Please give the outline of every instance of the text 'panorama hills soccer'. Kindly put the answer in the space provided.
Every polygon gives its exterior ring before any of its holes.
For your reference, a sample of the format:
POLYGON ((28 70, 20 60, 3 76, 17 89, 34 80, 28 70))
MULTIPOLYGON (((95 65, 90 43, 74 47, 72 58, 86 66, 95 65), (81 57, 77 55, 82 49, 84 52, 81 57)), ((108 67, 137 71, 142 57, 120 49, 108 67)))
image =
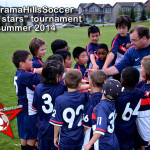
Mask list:
POLYGON ((8 14, 13 13, 19 13, 17 14, 24 13, 30 13, 28 14, 33 13, 56 13, 54 14, 59 13, 72 13, 72 12, 74 8, 72 7, 68 8, 70 7, 62 8, 64 7, 56 8, 58 7, 54 8, 46 6, 41 7, 33 6, 24 6, 22 7, 17 7, 19 8, 12 7, 14 8, 10 7, 11 8, 7 7, 0 7, 0 13, 4 13, 8 14))

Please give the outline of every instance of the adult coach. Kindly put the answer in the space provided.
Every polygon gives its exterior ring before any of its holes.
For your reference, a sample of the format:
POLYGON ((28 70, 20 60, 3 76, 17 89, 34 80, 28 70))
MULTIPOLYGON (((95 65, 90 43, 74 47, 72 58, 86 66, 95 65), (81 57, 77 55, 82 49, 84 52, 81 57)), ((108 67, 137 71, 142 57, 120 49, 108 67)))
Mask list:
POLYGON ((149 28, 146 27, 141 25, 137 25, 139 26, 135 26, 130 32, 130 37, 131 43, 133 46, 127 50, 127 51, 121 61, 117 64, 109 68, 103 70, 106 74, 107 75, 114 75, 122 72, 123 69, 129 66, 132 66, 137 68, 138 69, 140 68, 141 64, 141 60, 142 60, 144 56, 150 55, 150 41, 149 28))

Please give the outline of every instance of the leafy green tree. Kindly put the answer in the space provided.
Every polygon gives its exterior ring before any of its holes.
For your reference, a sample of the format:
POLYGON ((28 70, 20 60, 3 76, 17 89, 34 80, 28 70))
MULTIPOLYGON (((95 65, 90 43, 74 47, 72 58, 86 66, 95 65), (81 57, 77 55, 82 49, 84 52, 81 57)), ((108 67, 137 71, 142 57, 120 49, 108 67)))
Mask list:
POLYGON ((147 20, 146 15, 146 11, 144 7, 143 6, 143 10, 142 11, 140 20, 145 21, 143 20, 147 20))
POLYGON ((147 13, 148 18, 150 18, 150 8, 149 10, 148 8, 147 13))
POLYGON ((23 19, 23 23, 22 26, 27 26, 27 19, 23 19))
POLYGON ((118 16, 123 15, 123 13, 121 9, 119 9, 119 11, 118 16))
POLYGON ((91 15, 92 24, 93 22, 94 24, 97 19, 97 16, 98 15, 95 14, 91 15))
POLYGON ((4 26, 5 25, 3 21, 2 23, 2 17, 0 17, 0 26, 4 26))
POLYGON ((135 12, 133 7, 131 7, 130 16, 132 22, 135 22, 135 12))

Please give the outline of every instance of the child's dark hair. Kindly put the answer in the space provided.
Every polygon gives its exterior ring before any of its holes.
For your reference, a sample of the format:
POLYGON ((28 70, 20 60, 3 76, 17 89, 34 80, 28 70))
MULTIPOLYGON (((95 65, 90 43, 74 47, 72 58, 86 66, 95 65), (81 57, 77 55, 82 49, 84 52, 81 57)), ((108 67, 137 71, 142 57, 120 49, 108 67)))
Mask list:
POLYGON ((83 48, 81 47, 77 47, 75 48, 74 49, 72 53, 75 60, 75 58, 76 58, 80 58, 79 57, 82 52, 86 52, 87 51, 83 48))
POLYGON ((40 80, 42 83, 48 83, 52 84, 52 85, 57 83, 57 75, 61 76, 63 74, 64 70, 64 69, 63 65, 59 62, 53 60, 49 61, 51 60, 46 60, 44 64, 43 63, 43 68, 40 80))
POLYGON ((63 57, 64 61, 65 63, 65 61, 67 57, 67 56, 71 57, 71 53, 69 51, 63 50, 57 50, 56 53, 57 54, 61 55, 63 57))
POLYGON ((13 53, 12 60, 12 61, 16 67, 17 68, 19 68, 19 63, 21 62, 25 62, 28 57, 30 54, 27 50, 17 50, 13 53))
POLYGON ((58 39, 54 40, 51 44, 51 48, 53 52, 54 55, 57 49, 58 50, 59 50, 64 48, 68 45, 66 41, 65 40, 58 39))
POLYGON ((90 36, 90 33, 97 33, 97 31, 100 35, 100 30, 97 26, 93 25, 94 26, 90 26, 88 29, 88 36, 90 36))
POLYGON ((122 86, 134 88, 138 82, 139 80, 140 73, 139 72, 136 68, 129 66, 131 67, 127 67, 124 69, 123 70, 121 74, 121 77, 123 81, 122 80, 123 83, 122 84, 124 85, 122 86))
POLYGON ((103 44, 99 44, 97 48, 97 51, 99 49, 103 49, 107 51, 108 52, 109 52, 108 47, 106 44, 102 43, 103 44))
POLYGON ((123 27, 121 26, 126 25, 128 28, 128 32, 131 26, 131 20, 129 16, 127 15, 120 15, 122 16, 118 16, 116 19, 115 25, 117 30, 118 28, 119 27, 123 27))
POLYGON ((31 52, 33 56, 36 56, 38 50, 42 45, 46 44, 44 40, 39 38, 32 38, 29 45, 30 52, 31 52))
POLYGON ((72 69, 72 70, 67 71, 65 75, 65 79, 64 77, 65 81, 65 82, 68 88, 75 89, 77 88, 82 79, 82 75, 81 71, 80 71, 76 69, 72 69))
POLYGON ((150 80, 150 55, 143 57, 142 61, 141 62, 141 63, 143 67, 145 72, 146 80, 150 80))
POLYGON ((55 61, 63 63, 64 61, 62 56, 58 54, 54 54, 50 56, 46 59, 49 60, 55 60, 55 61))
POLYGON ((102 87, 104 83, 104 82, 106 79, 106 75, 103 71, 99 70, 98 70, 91 72, 90 77, 90 78, 94 87, 102 87))

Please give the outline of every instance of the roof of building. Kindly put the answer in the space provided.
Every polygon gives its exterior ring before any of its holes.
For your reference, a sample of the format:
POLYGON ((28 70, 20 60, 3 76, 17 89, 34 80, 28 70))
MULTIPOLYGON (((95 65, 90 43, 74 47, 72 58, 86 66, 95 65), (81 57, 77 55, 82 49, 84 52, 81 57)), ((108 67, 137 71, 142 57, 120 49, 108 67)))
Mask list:
POLYGON ((117 2, 113 5, 116 6, 114 5, 118 4, 123 7, 129 7, 127 6, 133 7, 137 5, 137 4, 146 5, 144 3, 140 2, 117 2))
POLYGON ((98 7, 103 8, 107 6, 109 6, 113 7, 109 4, 102 4, 90 3, 81 3, 78 5, 82 8, 87 8, 93 4, 97 5, 98 7))

